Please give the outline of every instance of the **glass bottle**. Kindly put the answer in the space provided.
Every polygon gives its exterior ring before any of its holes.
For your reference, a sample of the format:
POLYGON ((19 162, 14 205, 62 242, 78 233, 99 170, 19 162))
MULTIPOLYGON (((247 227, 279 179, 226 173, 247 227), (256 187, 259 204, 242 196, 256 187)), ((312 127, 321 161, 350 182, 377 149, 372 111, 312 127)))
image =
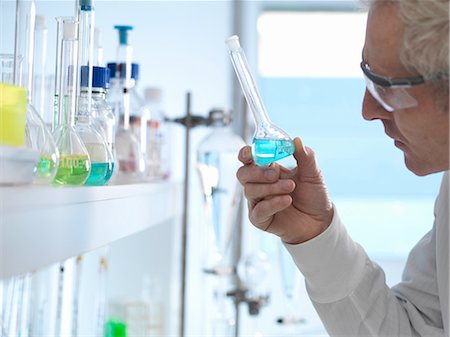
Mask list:
POLYGON ((115 139, 117 124, 117 120, 113 110, 113 108, 107 99, 108 92, 110 89, 110 69, 106 67, 106 80, 105 87, 98 90, 92 98, 92 101, 94 105, 94 123, 96 123, 97 127, 102 133, 105 139, 109 149, 113 157, 113 161, 116 169, 117 157, 116 152, 115 139))
POLYGON ((37 163, 34 171, 35 175, 34 183, 43 184, 50 183, 54 178, 58 166, 59 154, 58 150, 55 145, 53 137, 33 105, 33 79, 35 24, 36 13, 34 0, 29 1, 17 0, 16 15, 16 32, 14 66, 14 84, 18 86, 25 86, 27 89, 27 102, 26 141, 27 147, 34 149, 40 152, 40 157, 37 163))
POLYGON ((76 91, 77 65, 78 47, 77 34, 78 22, 74 19, 67 19, 63 21, 63 38, 61 46, 61 61, 60 82, 58 113, 61 118, 59 125, 54 132, 54 136, 61 155, 60 164, 54 180, 54 184, 61 185, 81 185, 85 183, 91 171, 91 164, 88 151, 80 138, 74 129, 75 117, 76 91))
POLYGON ((145 158, 146 140, 146 124, 140 124, 140 131, 139 138, 137 138, 130 126, 130 119, 132 106, 131 101, 132 93, 138 71, 138 66, 132 66, 132 47, 129 41, 129 32, 134 28, 130 26, 115 26, 119 34, 119 44, 117 50, 117 55, 118 63, 108 63, 111 72, 112 84, 110 101, 113 105, 116 117, 120 119, 116 134, 116 148, 118 169, 114 181, 119 182, 135 182, 143 179, 146 171, 145 158), (134 79, 133 76, 133 68, 134 70, 134 79))
POLYGON ((170 153, 168 131, 162 105, 162 92, 161 88, 151 87, 146 88, 144 93, 145 103, 149 111, 150 119, 148 122, 147 149, 147 176, 151 179, 165 179, 169 177, 169 166, 170 168, 169 157, 170 153))
POLYGON ((105 185, 111 178, 114 168, 114 159, 103 133, 95 121, 99 114, 98 110, 104 107, 104 101, 107 79, 107 69, 100 67, 93 67, 91 102, 89 102, 88 88, 89 70, 88 66, 81 66, 81 87, 79 105, 75 125, 75 130, 80 137, 87 149, 91 162, 91 171, 85 185, 98 186, 105 185))

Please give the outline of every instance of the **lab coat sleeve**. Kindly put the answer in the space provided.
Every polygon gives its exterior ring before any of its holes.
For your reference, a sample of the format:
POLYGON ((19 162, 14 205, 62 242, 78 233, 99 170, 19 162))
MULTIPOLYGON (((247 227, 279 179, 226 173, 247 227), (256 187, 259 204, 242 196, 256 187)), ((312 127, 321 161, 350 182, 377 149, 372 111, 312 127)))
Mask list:
POLYGON ((439 304, 437 294, 433 230, 425 236, 411 252, 404 274, 402 283, 391 289, 386 285, 384 272, 377 264, 371 261, 361 246, 350 238, 335 209, 334 216, 331 224, 327 230, 312 240, 296 245, 285 244, 296 264, 304 276, 308 293, 328 333, 333 336, 444 336, 442 322, 439 318, 439 304))

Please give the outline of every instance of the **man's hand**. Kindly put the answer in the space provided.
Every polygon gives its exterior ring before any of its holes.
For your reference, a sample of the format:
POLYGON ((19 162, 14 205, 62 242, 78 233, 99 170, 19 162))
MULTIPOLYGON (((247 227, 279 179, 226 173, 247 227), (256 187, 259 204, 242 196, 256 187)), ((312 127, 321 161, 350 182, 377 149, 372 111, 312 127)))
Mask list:
POLYGON ((304 147, 299 137, 294 140, 295 147, 294 157, 297 162, 297 167, 291 170, 274 163, 267 167, 256 166, 253 162, 250 146, 246 146, 239 152, 239 159, 244 165, 237 171, 237 178, 243 186, 245 195, 248 200, 249 212, 249 219, 255 226, 278 236, 285 242, 291 244, 298 244, 310 240, 324 231, 330 225, 333 215, 333 209, 320 171, 317 165, 313 151, 304 147))

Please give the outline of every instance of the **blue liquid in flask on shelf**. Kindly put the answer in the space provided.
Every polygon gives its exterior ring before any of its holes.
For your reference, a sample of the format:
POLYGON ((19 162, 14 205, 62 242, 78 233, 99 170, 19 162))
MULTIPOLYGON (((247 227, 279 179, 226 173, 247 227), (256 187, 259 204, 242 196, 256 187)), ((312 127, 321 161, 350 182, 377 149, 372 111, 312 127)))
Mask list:
POLYGON ((295 146, 293 140, 286 140, 254 139, 252 147, 252 153, 254 162, 259 166, 264 166, 281 159, 293 154, 295 150, 295 146))
POLYGON ((114 170, 114 163, 92 163, 91 166, 91 172, 86 182, 85 181, 85 185, 92 186, 102 186, 106 184, 109 180, 111 177, 114 170))

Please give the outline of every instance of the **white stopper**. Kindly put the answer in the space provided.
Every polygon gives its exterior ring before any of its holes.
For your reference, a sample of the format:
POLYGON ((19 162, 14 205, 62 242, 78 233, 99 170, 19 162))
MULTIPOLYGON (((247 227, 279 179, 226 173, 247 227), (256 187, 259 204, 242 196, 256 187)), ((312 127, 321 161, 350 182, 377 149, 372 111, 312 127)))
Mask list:
POLYGON ((239 37, 237 35, 233 35, 225 40, 225 42, 227 45, 229 49, 229 50, 233 52, 238 50, 239 49, 240 49, 239 37))
POLYGON ((77 38, 77 29, 78 23, 75 21, 64 21, 63 26, 63 39, 68 40, 72 40, 77 38))
POLYGON ((48 28, 47 23, 47 17, 43 15, 36 15, 35 20, 35 26, 43 29, 47 29, 48 28))

